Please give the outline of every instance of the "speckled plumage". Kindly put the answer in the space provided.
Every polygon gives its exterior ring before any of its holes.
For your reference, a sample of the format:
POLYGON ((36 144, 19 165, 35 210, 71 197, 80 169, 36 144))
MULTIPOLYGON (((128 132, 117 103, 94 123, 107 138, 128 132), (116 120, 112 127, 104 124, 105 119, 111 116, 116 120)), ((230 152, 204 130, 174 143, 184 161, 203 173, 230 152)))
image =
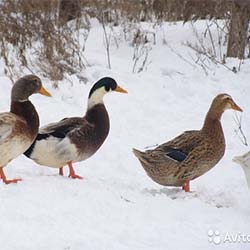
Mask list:
POLYGON ((186 182, 194 179, 204 174, 216 165, 223 156, 225 151, 225 141, 220 119, 224 110, 231 108, 241 111, 241 110, 233 101, 231 97, 226 94, 220 94, 214 99, 205 119, 204 124, 201 130, 187 131, 166 143, 159 146, 152 150, 148 150, 144 152, 140 152, 139 150, 133 149, 134 154, 139 160, 149 177, 150 177, 156 182, 162 185, 169 186, 183 186, 186 182))

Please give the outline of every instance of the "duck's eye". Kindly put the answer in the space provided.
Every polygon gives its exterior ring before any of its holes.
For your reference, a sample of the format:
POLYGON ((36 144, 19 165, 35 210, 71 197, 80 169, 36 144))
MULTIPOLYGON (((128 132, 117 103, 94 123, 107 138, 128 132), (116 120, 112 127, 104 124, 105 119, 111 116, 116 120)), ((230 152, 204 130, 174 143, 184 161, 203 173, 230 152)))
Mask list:
POLYGON ((105 86, 105 89, 108 93, 110 91, 110 87, 109 86, 105 86))

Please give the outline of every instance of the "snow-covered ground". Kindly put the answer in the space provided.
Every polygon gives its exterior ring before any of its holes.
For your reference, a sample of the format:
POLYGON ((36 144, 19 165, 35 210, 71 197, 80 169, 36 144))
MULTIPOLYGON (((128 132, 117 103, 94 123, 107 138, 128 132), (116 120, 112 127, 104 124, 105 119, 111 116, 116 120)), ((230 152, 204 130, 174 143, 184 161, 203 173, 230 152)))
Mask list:
MULTIPOLYGON (((86 85, 78 82, 76 77, 72 75, 73 86, 66 81, 59 84, 59 89, 53 89, 48 80, 44 79, 44 85, 53 94, 52 98, 35 95, 31 97, 40 115, 41 125, 56 121, 64 117, 84 115, 86 108, 88 91, 96 80, 104 76, 113 76, 121 86, 129 91, 128 95, 113 93, 105 96, 105 104, 110 115, 111 129, 109 136, 99 151, 87 161, 75 164, 76 173, 85 177, 85 180, 73 180, 66 177, 58 176, 57 170, 39 166, 23 156, 18 157, 5 168, 5 172, 8 177, 20 177, 24 180, 18 184, 6 185, 0 182, 0 250, 151 250, 250 249, 250 236, 247 242, 230 243, 230 237, 236 235, 250 235, 250 195, 242 169, 232 161, 233 156, 244 153, 250 148, 243 145, 234 130, 238 128, 234 120, 235 112, 226 110, 222 120, 227 146, 225 156, 211 171, 191 183, 191 193, 185 193, 179 188, 169 188, 160 186, 147 177, 142 167, 132 153, 132 147, 142 149, 147 146, 167 141, 185 130, 198 129, 202 126, 204 117, 214 96, 219 93, 229 93, 244 111, 242 115, 242 124, 246 137, 250 139, 250 100, 249 95, 250 61, 246 60, 237 75, 218 65, 206 76, 201 68, 192 66, 174 53, 170 47, 192 62, 190 56, 193 52, 182 43, 193 38, 191 25, 179 23, 174 25, 166 24, 163 32, 162 28, 157 31, 156 42, 149 56, 150 63, 145 71, 138 74, 132 74, 133 48, 121 41, 118 49, 113 45, 111 51, 111 70, 107 69, 107 60, 103 44, 102 29, 97 24, 92 28, 87 42, 85 55, 90 65, 83 74, 89 81, 86 85), (219 234, 216 238, 207 234, 213 232, 219 234), (167 45, 163 44, 163 34, 167 45)), ((0 112, 9 110, 11 83, 0 71, 0 112)), ((228 66, 238 66, 238 60, 228 60, 228 66)), ((203 22, 198 22, 199 28, 203 29, 203 22)))

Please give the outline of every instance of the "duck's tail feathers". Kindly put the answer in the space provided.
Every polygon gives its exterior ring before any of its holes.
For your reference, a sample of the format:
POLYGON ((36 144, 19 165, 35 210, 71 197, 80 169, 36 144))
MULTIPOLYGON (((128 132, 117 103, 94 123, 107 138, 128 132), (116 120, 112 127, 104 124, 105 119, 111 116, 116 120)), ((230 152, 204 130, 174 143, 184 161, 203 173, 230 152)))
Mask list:
POLYGON ((147 158, 147 154, 144 152, 142 152, 134 148, 133 147, 133 152, 135 156, 139 159, 141 163, 147 163, 148 162, 147 158))
POLYGON ((142 152, 134 148, 133 147, 133 151, 134 155, 138 158, 141 158, 144 154, 144 152, 142 152))
POLYGON ((250 151, 248 152, 243 155, 239 156, 235 156, 232 160, 237 163, 241 165, 248 164, 246 165, 250 165, 250 151))

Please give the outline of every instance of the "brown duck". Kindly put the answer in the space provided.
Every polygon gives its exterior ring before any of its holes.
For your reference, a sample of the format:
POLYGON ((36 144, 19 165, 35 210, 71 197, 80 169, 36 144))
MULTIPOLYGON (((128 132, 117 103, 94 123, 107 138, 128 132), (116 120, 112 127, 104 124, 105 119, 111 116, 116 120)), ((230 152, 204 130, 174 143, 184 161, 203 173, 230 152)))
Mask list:
POLYGON ((226 94, 220 94, 215 97, 206 116, 202 129, 200 130, 187 131, 173 139, 159 146, 152 150, 148 150, 144 152, 140 152, 139 150, 133 149, 134 154, 139 160, 149 177, 150 177, 156 182, 165 186, 181 186, 186 192, 190 191, 189 182, 205 173, 215 166, 223 156, 225 151, 225 141, 220 119, 224 111, 228 109, 233 109, 242 112, 242 109, 235 103, 230 95, 226 94))
POLYGON ((0 179, 2 179, 4 183, 8 184, 11 183, 15 183, 21 179, 8 180, 5 175, 3 169, 9 162, 27 150, 30 146, 34 140, 38 132, 39 124, 39 118, 34 106, 29 100, 29 96, 35 93, 39 93, 43 95, 50 96, 50 95, 43 87, 40 78, 34 75, 27 75, 17 80, 12 89, 11 96, 11 103, 10 112, 0 113, 0 179))
POLYGON ((91 89, 89 93, 87 111, 84 117, 79 117, 65 118, 58 122, 50 124, 40 129, 35 141, 31 146, 24 154, 38 164, 59 169, 59 174, 63 176, 63 166, 68 165, 69 169, 69 177, 81 179, 82 177, 75 174, 72 163, 82 161, 92 156, 102 145, 108 135, 110 126, 109 125, 109 117, 103 102, 103 96, 108 93, 114 91, 124 93, 128 92, 118 86, 115 80, 108 77, 106 77, 99 80, 91 89))

